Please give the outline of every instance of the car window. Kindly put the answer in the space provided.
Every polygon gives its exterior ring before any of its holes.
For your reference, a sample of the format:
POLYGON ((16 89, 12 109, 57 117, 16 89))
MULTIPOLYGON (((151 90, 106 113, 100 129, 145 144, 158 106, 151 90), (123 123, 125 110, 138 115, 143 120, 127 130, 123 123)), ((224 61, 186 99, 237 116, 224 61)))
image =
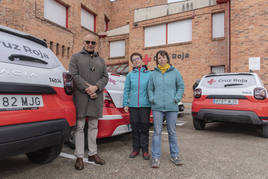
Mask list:
POLYGON ((60 64, 60 63, 56 57, 50 49, 30 40, 18 37, 4 32, 0 32, 0 62, 2 62, 21 65, 30 66, 41 68, 50 68, 48 69, 55 68, 61 65, 60 64))
POLYGON ((215 75, 207 76, 202 80, 201 85, 207 88, 243 88, 252 86, 256 85, 256 81, 255 76, 250 74, 239 75, 235 74, 233 75, 227 74, 229 75, 215 75))

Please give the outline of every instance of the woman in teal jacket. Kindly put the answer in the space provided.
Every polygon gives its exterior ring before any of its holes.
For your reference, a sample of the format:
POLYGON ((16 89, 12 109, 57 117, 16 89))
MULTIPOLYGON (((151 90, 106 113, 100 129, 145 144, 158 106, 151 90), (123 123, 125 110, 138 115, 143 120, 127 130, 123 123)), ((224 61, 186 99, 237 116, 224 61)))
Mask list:
POLYGON ((183 164, 179 158, 179 150, 177 142, 176 129, 176 123, 178 111, 178 104, 181 100, 184 92, 184 83, 181 75, 179 71, 170 64, 168 53, 165 51, 159 51, 156 55, 156 62, 157 66, 153 72, 150 78, 148 86, 149 101, 151 102, 151 106, 153 114, 154 122, 154 132, 152 140, 152 168, 159 168, 160 164, 161 144, 161 137, 163 118, 165 116, 167 124, 170 151, 171 157, 171 161, 177 165, 183 164))
POLYGON ((132 143, 133 149, 129 156, 131 158, 135 158, 139 153, 141 148, 143 153, 143 158, 148 161, 150 157, 148 152, 149 134, 149 128, 150 108, 150 104, 148 99, 147 90, 148 83, 151 72, 147 70, 147 66, 142 66, 142 58, 141 54, 137 53, 133 53, 130 58, 134 68, 132 72, 129 72, 126 78, 124 89, 123 102, 124 109, 126 112, 130 111, 130 119, 132 131, 132 139, 133 139, 132 143))

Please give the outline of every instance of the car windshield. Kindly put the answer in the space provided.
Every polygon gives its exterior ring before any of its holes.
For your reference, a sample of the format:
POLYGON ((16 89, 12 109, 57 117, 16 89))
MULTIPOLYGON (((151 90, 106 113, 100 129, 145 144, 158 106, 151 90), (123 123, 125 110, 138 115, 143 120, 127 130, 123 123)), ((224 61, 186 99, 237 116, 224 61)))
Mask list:
POLYGON ((256 85, 256 80, 254 75, 248 74, 243 74, 239 75, 237 74, 234 74, 230 75, 213 75, 207 76, 202 80, 201 85, 206 87, 207 88, 243 88, 252 86, 256 85))
POLYGON ((49 68, 47 69, 55 68, 61 65, 60 64, 60 63, 56 57, 51 50, 37 43, 30 40, 18 37, 4 32, 0 32, 0 62, 15 64, 20 65, 36 67, 41 68, 49 68))

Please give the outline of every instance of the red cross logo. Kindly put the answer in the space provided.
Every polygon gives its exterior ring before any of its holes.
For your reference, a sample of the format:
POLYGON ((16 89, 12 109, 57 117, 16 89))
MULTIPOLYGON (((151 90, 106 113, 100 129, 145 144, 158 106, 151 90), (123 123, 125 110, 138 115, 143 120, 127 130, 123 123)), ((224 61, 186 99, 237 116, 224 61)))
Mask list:
POLYGON ((213 79, 211 79, 207 82, 211 85, 215 82, 217 82, 213 79))
POLYGON ((151 58, 148 57, 148 54, 145 54, 145 57, 142 59, 145 65, 149 64, 147 63, 151 61, 151 58))

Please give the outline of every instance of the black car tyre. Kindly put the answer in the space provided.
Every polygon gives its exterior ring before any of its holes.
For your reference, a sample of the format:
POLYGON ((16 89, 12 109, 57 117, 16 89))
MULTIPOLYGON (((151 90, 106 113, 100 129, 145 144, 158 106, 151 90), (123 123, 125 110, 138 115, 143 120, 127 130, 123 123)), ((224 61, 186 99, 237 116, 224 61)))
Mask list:
POLYGON ((204 120, 196 119, 198 118, 193 118, 193 124, 195 129, 198 130, 204 130, 205 128, 206 123, 205 122, 204 120))
MULTIPOLYGON (((75 149, 75 132, 76 128, 75 127, 71 129, 70 132, 69 137, 65 143, 66 145, 72 149, 75 149)), ((88 147, 88 129, 87 131, 88 127, 88 123, 86 121, 84 128, 84 133, 85 135, 84 140, 85 138, 84 142, 85 142, 84 144, 86 150, 88 147)))
POLYGON ((262 135, 264 138, 268 138, 268 125, 263 125, 262 128, 262 135))
POLYGON ((75 127, 71 129, 70 132, 69 137, 65 143, 66 145, 72 149, 75 149, 75 127))
POLYGON ((62 149, 63 144, 58 144, 60 145, 53 146, 46 148, 42 149, 32 152, 26 154, 30 161, 31 161, 38 164, 44 164, 52 162, 52 161, 58 157, 62 149))

